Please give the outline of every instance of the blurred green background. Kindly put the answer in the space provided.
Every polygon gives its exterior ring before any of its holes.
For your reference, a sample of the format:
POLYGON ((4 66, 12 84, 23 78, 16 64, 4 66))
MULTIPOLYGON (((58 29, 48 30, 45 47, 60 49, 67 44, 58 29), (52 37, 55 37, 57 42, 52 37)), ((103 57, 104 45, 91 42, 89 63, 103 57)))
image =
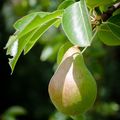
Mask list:
MULTIPOLYGON (((67 39, 62 30, 61 27, 57 29, 53 27, 43 35, 41 39, 37 43, 28 54, 24 56, 22 54, 12 75, 10 75, 10 68, 8 64, 8 59, 10 56, 5 56, 6 50, 3 49, 10 35, 14 33, 14 30, 12 26, 15 21, 25 15, 32 12, 39 11, 54 11, 57 7, 63 0, 0 0, 0 120, 69 120, 71 119, 61 113, 57 112, 54 107, 49 98, 48 91, 47 89, 49 81, 53 74, 56 67, 56 60, 58 51, 61 45, 67 41, 67 39)), ((92 73, 96 80, 98 87, 98 93, 96 101, 94 106, 86 115, 86 120, 120 120, 120 47, 108 47, 102 44, 97 40, 93 42, 91 47, 87 49, 84 55, 85 61, 89 69, 92 73)))

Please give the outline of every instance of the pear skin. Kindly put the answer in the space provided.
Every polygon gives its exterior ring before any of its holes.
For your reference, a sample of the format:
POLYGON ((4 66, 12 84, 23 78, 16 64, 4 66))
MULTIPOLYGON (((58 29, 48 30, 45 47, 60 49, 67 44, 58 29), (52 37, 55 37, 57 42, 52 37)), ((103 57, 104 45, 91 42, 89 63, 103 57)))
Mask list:
POLYGON ((59 111, 60 111, 67 115, 71 116, 75 116, 81 114, 82 114, 85 112, 94 104, 97 92, 96 82, 87 68, 84 62, 83 56, 78 48, 74 46, 74 47, 69 48, 65 54, 61 62, 53 76, 50 81, 48 88, 49 95, 52 102, 58 110, 59 111))

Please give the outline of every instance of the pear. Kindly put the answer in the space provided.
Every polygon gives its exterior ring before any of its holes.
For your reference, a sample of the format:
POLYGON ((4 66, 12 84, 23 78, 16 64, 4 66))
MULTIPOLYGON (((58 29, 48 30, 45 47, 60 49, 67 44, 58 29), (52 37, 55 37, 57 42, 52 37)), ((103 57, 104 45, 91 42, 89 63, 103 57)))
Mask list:
POLYGON ((97 91, 96 84, 95 80, 94 79, 89 71, 86 66, 82 55, 79 49, 75 46, 74 46, 70 48, 69 48, 63 57, 62 61, 58 67, 56 71, 50 81, 48 88, 49 95, 52 102, 58 110, 59 111, 67 115, 71 116, 75 116, 81 114, 82 114, 88 110, 93 104, 95 100, 97 91))

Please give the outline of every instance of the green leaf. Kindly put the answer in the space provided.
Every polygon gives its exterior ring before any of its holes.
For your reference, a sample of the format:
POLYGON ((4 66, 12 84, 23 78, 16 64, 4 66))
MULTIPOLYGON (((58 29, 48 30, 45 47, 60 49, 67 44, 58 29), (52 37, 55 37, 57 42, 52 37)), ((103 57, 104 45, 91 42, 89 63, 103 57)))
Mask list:
POLYGON ((33 14, 33 16, 31 20, 28 19, 30 18, 29 16, 27 20, 25 19, 23 17, 23 20, 20 20, 23 22, 18 21, 14 26, 17 26, 15 27, 20 29, 20 30, 18 34, 18 38, 19 38, 25 35, 30 32, 34 29, 47 22, 53 19, 57 18, 61 16, 63 12, 63 10, 58 10, 52 13, 48 13, 50 14, 46 13, 46 15, 43 11, 42 13, 40 12, 41 13, 37 12, 36 14, 33 14), (22 25, 21 24, 22 28, 21 30, 20 28, 20 22, 22 25), (24 21, 24 19, 25 20, 25 24, 24 21))
POLYGON ((113 16, 120 14, 120 9, 117 9, 114 13, 113 11, 113 16))
POLYGON ((89 17, 87 8, 84 0, 79 1, 81 2, 77 2, 73 4, 67 8, 65 10, 63 14, 62 21, 62 26, 64 31, 68 38, 71 42, 72 43, 75 45, 80 45, 78 46, 83 47, 90 46, 92 37, 92 30, 89 17))
POLYGON ((17 30, 22 31, 26 26, 32 22, 32 20, 34 20, 36 16, 38 16, 42 18, 51 13, 45 12, 34 12, 36 13, 32 13, 28 15, 27 15, 20 19, 16 22, 15 21, 14 28, 17 30))
POLYGON ((106 22, 102 24, 98 29, 98 33, 97 33, 101 41, 105 44, 111 46, 115 46, 120 45, 120 26, 117 25, 111 22, 106 22))
POLYGON ((32 36, 27 44, 24 49, 24 54, 28 53, 29 51, 37 41, 41 36, 41 35, 49 29, 58 19, 56 19, 58 18, 54 19, 50 21, 45 24, 44 24, 41 26, 36 30, 34 35, 32 36))
POLYGON ((63 57, 65 53, 69 48, 73 46, 70 42, 66 42, 59 50, 57 57, 57 64, 60 64, 63 57))
POLYGON ((111 3, 115 1, 111 0, 91 0, 93 1, 89 0, 86 0, 86 2, 89 8, 93 8, 98 7, 104 5, 110 4, 111 3))
POLYGON ((75 0, 66 0, 62 2, 58 7, 58 9, 64 9, 73 4, 74 2, 75 4, 75 0))
POLYGON ((106 22, 100 25, 102 26, 98 27, 98 30, 97 34, 100 39, 103 43, 107 45, 114 46, 120 45, 120 14, 113 16, 106 22))
POLYGON ((61 19, 58 19, 54 25, 57 29, 59 27, 61 23, 61 19))
MULTIPOLYGON (((11 55, 12 57, 13 58, 9 58, 9 63, 12 70, 12 72, 13 72, 15 65, 18 59, 24 48, 28 41, 31 37, 33 34, 34 33, 28 33, 28 34, 24 36, 19 39, 17 37, 11 36, 16 39, 12 39, 14 40, 11 42, 12 43, 8 45, 10 46, 6 46, 7 50, 7 54, 11 55)), ((9 39, 8 43, 10 41, 9 39)), ((10 38, 11 40, 11 37, 10 38)))
POLYGON ((14 35, 9 37, 9 41, 7 43, 5 47, 5 49, 12 45, 15 41, 16 41, 17 37, 18 36, 14 35))
POLYGON ((24 49, 25 54, 30 50, 35 43, 41 36, 50 26, 54 24, 54 21, 55 23, 57 19, 54 19, 52 20, 36 29, 35 29, 22 37, 19 39, 14 40, 14 44, 13 42, 9 47, 8 45, 7 54, 11 54, 10 55, 14 57, 9 59, 9 63, 12 69, 12 71, 13 71, 17 61, 19 57, 23 50, 24 49))
POLYGON ((12 56, 14 57, 9 59, 9 63, 12 69, 12 73, 14 69, 14 68, 19 57, 23 50, 24 50, 25 55, 30 49, 31 49, 36 42, 41 36, 45 31, 46 31, 59 20, 60 15, 62 15, 63 10, 58 10, 56 11, 48 14, 48 13, 45 14, 44 12, 43 15, 40 11, 40 13, 33 14, 22 19, 15 23, 15 28, 16 26, 17 32, 16 31, 15 35, 11 36, 5 48, 7 48, 7 54, 11 55, 12 56), (28 20, 31 18, 33 20, 28 20))

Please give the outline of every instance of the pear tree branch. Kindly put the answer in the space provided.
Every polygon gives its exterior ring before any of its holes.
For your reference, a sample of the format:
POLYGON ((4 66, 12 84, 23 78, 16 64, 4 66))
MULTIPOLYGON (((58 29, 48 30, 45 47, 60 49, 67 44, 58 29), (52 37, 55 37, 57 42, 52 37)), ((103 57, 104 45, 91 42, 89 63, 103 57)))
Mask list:
POLYGON ((117 3, 110 7, 107 11, 102 14, 101 15, 102 20, 105 21, 107 20, 112 16, 113 12, 114 12, 118 9, 120 8, 120 2, 117 3))

